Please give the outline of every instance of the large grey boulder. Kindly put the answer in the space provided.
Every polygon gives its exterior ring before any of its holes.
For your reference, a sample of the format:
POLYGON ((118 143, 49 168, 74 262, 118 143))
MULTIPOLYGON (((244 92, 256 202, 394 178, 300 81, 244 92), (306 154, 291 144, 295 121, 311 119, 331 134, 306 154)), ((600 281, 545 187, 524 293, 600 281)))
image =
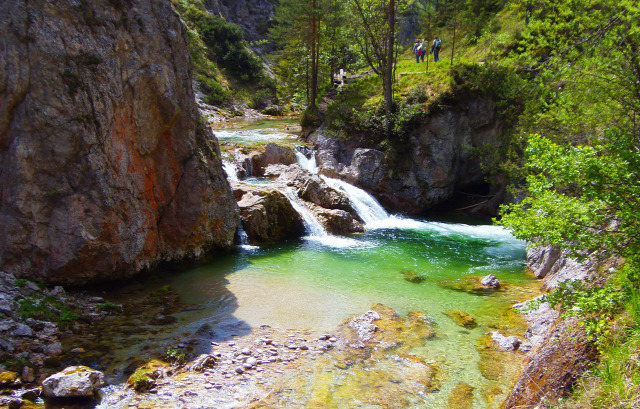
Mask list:
POLYGON ((57 283, 78 284, 124 278, 165 261, 197 256, 215 248, 231 247, 238 220, 237 208, 222 168, 218 143, 199 116, 192 89, 192 74, 187 42, 187 30, 168 0, 138 0, 99 2, 68 0, 5 0, 0 15, 0 102, 0 268, 17 276, 31 276, 57 283))
POLYGON ((74 366, 66 368, 62 371, 51 376, 44 380, 42 387, 42 392, 45 397, 54 398, 93 397, 96 392, 104 385, 104 375, 100 372, 84 366, 74 366))
POLYGON ((271 243, 288 238, 293 238, 302 236, 304 232, 304 225, 300 216, 293 207, 287 196, 272 188, 252 185, 245 183, 239 182, 234 184, 234 192, 239 205, 243 228, 252 244, 271 243))

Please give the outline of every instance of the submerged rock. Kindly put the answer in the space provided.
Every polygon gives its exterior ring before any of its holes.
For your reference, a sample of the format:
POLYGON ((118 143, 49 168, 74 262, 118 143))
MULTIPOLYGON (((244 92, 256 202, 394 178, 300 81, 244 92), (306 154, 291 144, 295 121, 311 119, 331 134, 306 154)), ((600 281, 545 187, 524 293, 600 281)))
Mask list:
POLYGON ((474 318, 468 314, 464 312, 455 310, 450 310, 443 313, 450 318, 458 325, 465 328, 476 328, 477 324, 474 318))
POLYGON ((475 389, 474 387, 466 383, 460 381, 452 391, 449 396, 447 403, 447 409, 469 409, 473 407, 474 397, 473 392, 475 389))
POLYGON ((401 272, 404 277, 405 280, 412 283, 420 283, 424 281, 425 277, 419 274, 412 270, 406 269, 401 270, 401 272))
POLYGON ((104 385, 104 375, 100 372, 84 366, 73 366, 66 369, 45 379, 42 385, 42 392, 45 397, 54 398, 93 397, 96 392, 104 385))

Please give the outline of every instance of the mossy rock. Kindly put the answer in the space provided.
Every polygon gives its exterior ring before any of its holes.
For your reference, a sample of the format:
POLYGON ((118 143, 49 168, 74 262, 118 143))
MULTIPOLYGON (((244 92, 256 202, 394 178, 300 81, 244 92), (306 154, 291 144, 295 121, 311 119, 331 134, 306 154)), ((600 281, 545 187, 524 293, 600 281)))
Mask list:
POLYGON ((448 400, 448 409, 468 409, 473 407, 474 396, 473 392, 475 388, 467 383, 461 382, 456 385, 456 386, 450 394, 448 400))
POLYGON ((499 292, 505 291, 508 286, 504 284, 499 288, 494 288, 483 286, 481 283, 482 277, 474 276, 470 276, 459 279, 442 280, 438 282, 438 286, 455 291, 463 292, 474 295, 487 296, 499 292))
POLYGON ((403 275, 405 280, 412 283, 420 283, 424 281, 425 277, 419 274, 412 270, 406 269, 400 270, 403 275))
POLYGON ((159 377, 161 369, 167 367, 167 363, 157 360, 153 360, 139 368, 129 377, 127 382, 129 386, 138 392, 144 392, 152 389, 155 385, 155 380, 159 377))
POLYGON ((17 380, 19 376, 18 373, 14 372, 7 371, 5 372, 0 373, 0 386, 7 386, 11 385, 17 380))
POLYGON ((474 318, 468 314, 464 312, 455 310, 451 310, 443 313, 454 321, 458 325, 462 327, 471 329, 477 327, 477 324, 474 318))

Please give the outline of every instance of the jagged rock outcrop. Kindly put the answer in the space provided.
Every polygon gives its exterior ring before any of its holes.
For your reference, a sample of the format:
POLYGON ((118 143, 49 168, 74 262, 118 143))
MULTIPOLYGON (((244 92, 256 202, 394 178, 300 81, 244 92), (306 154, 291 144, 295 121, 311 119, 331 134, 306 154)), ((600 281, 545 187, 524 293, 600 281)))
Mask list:
POLYGON ((3 3, 0 27, 3 37, 0 47, 0 263, 1 269, 19 276, 33 276, 51 282, 78 284, 126 277, 164 261, 199 255, 211 249, 231 247, 238 220, 237 207, 221 166, 218 144, 202 123, 194 101, 186 28, 167 0, 143 0, 96 2, 62 0, 57 2, 9 0, 3 3))
POLYGON ((452 106, 444 106, 430 115, 427 120, 408 135, 404 144, 395 151, 382 149, 372 143, 369 135, 352 135, 347 139, 337 139, 326 136, 322 128, 310 135, 308 139, 317 149, 316 158, 322 174, 347 180, 374 194, 385 207, 391 210, 414 214, 420 213, 452 197, 456 190, 483 183, 483 174, 478 160, 473 155, 472 148, 486 144, 497 145, 503 132, 503 119, 498 115, 492 99, 478 97, 452 106))
POLYGON ((304 232, 304 225, 300 216, 293 207, 287 197, 275 189, 265 187, 261 187, 240 182, 234 182, 234 193, 239 205, 242 225, 251 243, 257 244, 272 243, 288 238, 293 238, 302 236, 304 232))
MULTIPOLYGON (((527 359, 523 368, 503 406, 505 409, 516 408, 535 408, 543 399, 553 401, 563 395, 589 366, 597 353, 595 346, 588 339, 575 317, 562 319, 558 311, 551 309, 548 303, 542 303, 536 309, 525 313, 530 326, 525 335, 532 349, 527 353, 527 359)), ((615 258, 599 262, 596 257, 589 258, 583 262, 579 262, 569 257, 569 253, 552 246, 540 246, 527 249, 528 268, 539 278, 543 278, 545 289, 555 288, 560 283, 567 280, 582 280, 600 269, 615 266, 619 261, 615 258)), ((514 307, 519 308, 527 305, 523 303, 514 307)))

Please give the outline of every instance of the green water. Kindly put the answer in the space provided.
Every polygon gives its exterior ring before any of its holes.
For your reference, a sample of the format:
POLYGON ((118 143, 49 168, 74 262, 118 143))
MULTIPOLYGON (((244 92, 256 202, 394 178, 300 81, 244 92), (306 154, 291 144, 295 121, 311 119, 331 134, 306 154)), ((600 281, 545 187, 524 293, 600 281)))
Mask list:
MULTIPOLYGON (((218 259, 213 263, 167 277, 160 282, 170 284, 186 303, 202 305, 199 310, 179 313, 180 324, 163 336, 170 340, 173 333, 193 334, 205 323, 214 328, 213 340, 223 342, 246 334, 264 324, 277 328, 331 332, 348 317, 366 312, 373 303, 381 303, 394 309, 403 317, 413 309, 426 313, 435 324, 436 336, 413 349, 411 353, 440 366, 441 389, 412 403, 412 407, 445 408, 448 396, 460 381, 476 387, 474 408, 494 407, 481 391, 498 386, 502 393, 506 392, 511 378, 488 381, 479 370, 478 340, 495 328, 521 336, 522 326, 504 321, 512 304, 531 296, 531 278, 524 274, 525 245, 500 228, 492 226, 426 222, 408 220, 396 227, 371 230, 359 236, 347 238, 328 237, 310 238, 266 248, 247 248, 218 259), (446 285, 469 276, 483 276, 493 272, 511 291, 480 295, 451 289, 446 285), (442 313, 449 310, 461 310, 475 317, 479 325, 474 330, 460 327, 442 313), (426 279, 418 284, 405 281, 402 269, 411 269, 426 279)), ((328 376, 326 367, 319 369, 308 369, 306 379, 291 379, 301 387, 291 389, 277 407, 305 407, 311 397, 310 391, 319 382, 336 396, 345 395, 336 407, 352 407, 353 393, 370 394, 365 388, 340 392, 340 385, 344 385, 344 372, 328 376)))

